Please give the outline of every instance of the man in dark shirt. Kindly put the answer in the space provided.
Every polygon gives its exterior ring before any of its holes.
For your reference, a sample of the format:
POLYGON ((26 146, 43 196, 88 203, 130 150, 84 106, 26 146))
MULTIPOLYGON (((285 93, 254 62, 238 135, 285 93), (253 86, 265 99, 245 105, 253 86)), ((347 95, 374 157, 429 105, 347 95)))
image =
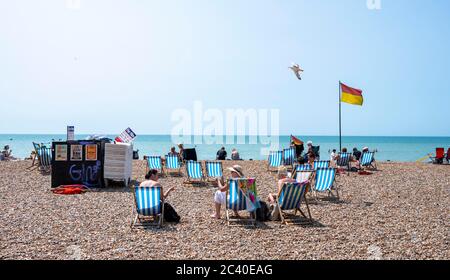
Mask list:
POLYGON ((353 148, 353 155, 355 160, 360 160, 362 154, 361 151, 360 152, 357 148, 353 148))
POLYGON ((225 147, 222 147, 217 153, 216 159, 219 160, 226 160, 227 154, 226 149, 225 151, 225 147))

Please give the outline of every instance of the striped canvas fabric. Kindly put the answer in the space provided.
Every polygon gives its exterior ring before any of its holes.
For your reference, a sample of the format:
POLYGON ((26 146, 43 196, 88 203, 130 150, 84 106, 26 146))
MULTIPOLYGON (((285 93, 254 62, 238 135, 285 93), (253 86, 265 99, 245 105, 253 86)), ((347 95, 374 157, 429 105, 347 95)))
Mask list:
POLYGON ((51 148, 48 148, 44 146, 38 149, 38 153, 41 166, 44 167, 49 167, 51 166, 52 154, 51 148))
POLYGON ((166 168, 171 169, 179 169, 180 167, 179 159, 178 156, 174 156, 168 155, 166 157, 166 168))
POLYGON ((160 187, 135 187, 135 195, 136 201, 137 211, 140 215, 147 216, 153 216, 161 214, 162 210, 162 204, 161 200, 162 192, 160 187))
POLYGON ((318 168, 320 169, 316 170, 315 183, 314 189, 317 191, 322 192, 329 190, 330 190, 333 185, 335 179, 336 171, 334 168, 318 168))
POLYGON ((283 152, 283 157, 284 165, 293 165, 295 157, 295 149, 291 147, 292 148, 284 149, 283 152))
POLYGON ((362 166, 369 166, 373 162, 374 154, 376 153, 372 152, 364 152, 361 157, 361 161, 360 162, 362 166))
POLYGON ((294 183, 288 183, 290 184, 285 184, 282 188, 280 196, 278 200, 279 205, 282 210, 294 210, 299 208, 300 206, 301 201, 305 193, 306 188, 306 184, 294 183))
POLYGON ((302 183, 311 180, 311 179, 313 172, 311 171, 297 171, 296 174, 296 178, 295 178, 297 182, 302 183))
POLYGON ((147 156, 147 161, 149 170, 150 169, 155 169, 159 170, 162 169, 162 161, 160 156, 147 156))
POLYGON ((228 183, 229 187, 227 199, 227 208, 232 210, 237 211, 247 210, 246 201, 246 195, 251 199, 256 199, 256 188, 255 179, 230 179, 228 183), (245 184, 245 189, 241 186, 245 184))
POLYGON ((201 179, 203 178, 203 174, 202 167, 200 162, 192 161, 187 161, 186 164, 186 168, 188 177, 192 179, 201 179))
POLYGON ((313 170, 312 166, 309 164, 300 164, 302 165, 297 165, 296 170, 297 171, 306 171, 313 170))
POLYGON ((223 172, 222 163, 220 162, 206 162, 206 168, 207 176, 210 178, 220 178, 223 176, 223 172))
POLYGON ((314 169, 317 170, 319 168, 329 168, 330 166, 330 161, 315 161, 314 164, 314 169))
POLYGON ((337 161, 337 165, 340 166, 349 166, 350 162, 351 154, 349 153, 339 153, 339 159, 337 161))
POLYGON ((273 152, 270 152, 269 159, 269 166, 272 167, 278 167, 282 165, 283 156, 283 152, 281 151, 277 151, 273 152))

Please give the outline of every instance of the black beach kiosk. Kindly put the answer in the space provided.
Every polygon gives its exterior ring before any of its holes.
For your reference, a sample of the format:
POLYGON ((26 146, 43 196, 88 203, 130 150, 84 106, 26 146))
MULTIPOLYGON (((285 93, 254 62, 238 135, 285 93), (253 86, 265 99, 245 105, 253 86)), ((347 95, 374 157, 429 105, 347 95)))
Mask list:
POLYGON ((104 186, 103 172, 104 166, 104 149, 105 143, 110 143, 110 140, 74 140, 76 141, 54 142, 52 144, 52 174, 51 183, 53 189, 62 185, 71 185, 80 184, 90 188, 103 188, 104 186))

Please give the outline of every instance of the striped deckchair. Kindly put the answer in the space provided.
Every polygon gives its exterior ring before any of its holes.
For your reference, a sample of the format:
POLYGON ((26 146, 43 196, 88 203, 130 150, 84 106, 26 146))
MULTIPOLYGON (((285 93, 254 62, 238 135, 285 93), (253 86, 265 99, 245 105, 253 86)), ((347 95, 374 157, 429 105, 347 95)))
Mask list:
POLYGON ((338 190, 334 185, 336 173, 336 169, 334 168, 320 168, 316 170, 315 177, 315 181, 314 185, 312 189, 317 199, 318 192, 319 193, 328 192, 329 195, 332 195, 332 190, 336 190, 336 197, 339 198, 339 195, 338 190))
POLYGON ((228 179, 228 185, 229 187, 226 196, 226 213, 227 223, 229 227, 231 222, 244 222, 252 224, 254 227, 256 224, 256 199, 257 195, 256 188, 256 183, 255 179, 251 178, 243 178, 239 179, 228 179), (251 212, 250 218, 235 218, 231 219, 229 211, 234 211, 236 212, 245 210, 251 212), (250 207, 254 209, 250 209, 250 207))
POLYGON ((163 225, 164 215, 164 200, 162 191, 162 187, 144 187, 136 186, 134 190, 135 204, 136 214, 133 220, 132 219, 131 227, 135 226, 138 220, 140 224, 142 226, 148 225, 161 227, 163 225))
POLYGON ((162 162, 162 160, 160 156, 147 156, 147 162, 146 173, 151 169, 155 169, 159 171, 162 175, 164 172, 162 162))
POLYGON ((300 164, 302 165, 297 165, 295 169, 297 172, 300 171, 308 171, 313 170, 312 166, 309 164, 300 164))
POLYGON ((296 224, 302 222, 297 215, 297 211, 298 212, 311 223, 312 219, 308 203, 305 196, 309 182, 304 183, 288 183, 284 184, 278 196, 276 203, 276 208, 277 206, 281 217, 281 222, 284 224, 289 224, 287 223, 296 224), (300 208, 303 200, 305 202, 308 213, 308 218, 300 208), (294 210, 294 217, 289 219, 286 215, 288 210, 294 210))
POLYGON ((165 166, 167 173, 176 173, 180 175, 181 175, 181 167, 179 159, 180 158, 176 155, 167 155, 166 157, 165 166))
POLYGON ((350 169, 350 160, 352 156, 351 153, 339 153, 338 155, 338 159, 336 163, 338 167, 347 167, 348 172, 350 169))
POLYGON ((294 164, 295 158, 295 148, 291 147, 292 148, 284 149, 283 152, 283 164, 286 166, 291 166, 294 164))
POLYGON ((361 167, 372 167, 373 169, 377 169, 376 164, 374 157, 375 152, 364 152, 361 157, 360 164, 361 167))
POLYGON ((317 170, 319 168, 329 168, 330 166, 330 161, 314 161, 314 170, 317 170))
POLYGON ((210 180, 216 180, 223 177, 223 171, 222 162, 218 161, 206 161, 205 165, 206 171, 206 177, 210 180))
POLYGON ((196 161, 188 160, 190 161, 186 161, 186 169, 188 180, 188 181, 184 183, 191 183, 189 184, 196 183, 202 183, 204 179, 203 174, 203 169, 201 163, 196 161))
POLYGON ((30 169, 34 167, 36 163, 37 167, 39 167, 40 163, 39 152, 38 152, 41 146, 40 144, 33 142, 32 142, 34 149, 34 154, 32 159, 32 163, 30 167, 27 169, 30 169))
POLYGON ((272 151, 271 153, 270 151, 268 162, 268 170, 271 171, 271 169, 280 167, 282 165, 283 159, 283 151, 272 151))
POLYGON ((37 154, 39 159, 40 167, 39 167, 41 171, 45 172, 49 172, 51 169, 52 153, 52 149, 45 146, 41 146, 38 150, 37 154))

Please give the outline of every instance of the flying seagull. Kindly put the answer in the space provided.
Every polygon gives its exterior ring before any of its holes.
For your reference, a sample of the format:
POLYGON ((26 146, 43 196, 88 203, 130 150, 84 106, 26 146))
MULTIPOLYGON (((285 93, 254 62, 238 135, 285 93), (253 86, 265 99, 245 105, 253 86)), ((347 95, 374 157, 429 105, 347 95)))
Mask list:
POLYGON ((300 72, 304 72, 305 71, 301 69, 298 64, 292 63, 292 65, 293 66, 289 67, 295 74, 300 81, 301 79, 300 72))

